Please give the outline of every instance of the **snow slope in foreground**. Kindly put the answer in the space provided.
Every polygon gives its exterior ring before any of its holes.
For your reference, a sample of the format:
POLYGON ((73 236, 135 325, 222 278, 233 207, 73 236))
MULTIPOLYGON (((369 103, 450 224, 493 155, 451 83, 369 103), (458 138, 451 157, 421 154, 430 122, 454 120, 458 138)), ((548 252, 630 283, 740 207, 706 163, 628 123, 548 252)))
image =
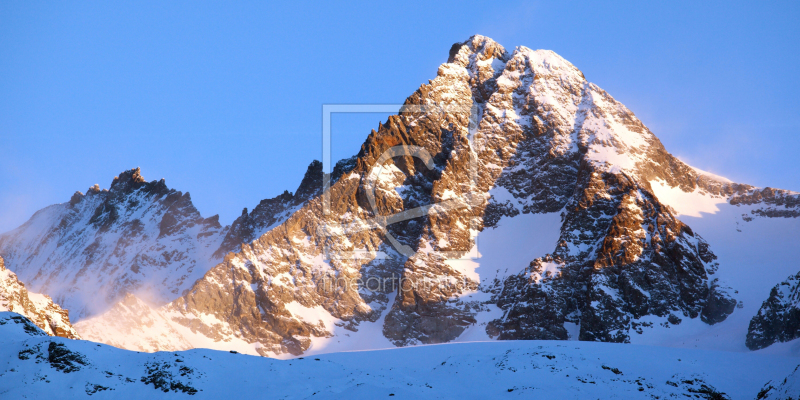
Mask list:
POLYGON ((668 398, 723 393, 733 399, 754 399, 768 381, 781 382, 800 364, 800 359, 773 355, 583 342, 529 341, 480 342, 422 346, 388 350, 339 353, 286 360, 279 360, 201 349, 178 352, 139 353, 90 342, 48 337, 20 315, 0 312, 0 356, 7 364, 0 367, 0 398, 112 398, 116 399, 167 398, 220 398, 234 395, 244 398, 252 396, 287 399, 380 398, 446 399, 455 398, 530 398, 534 396, 563 399, 637 399, 668 398))

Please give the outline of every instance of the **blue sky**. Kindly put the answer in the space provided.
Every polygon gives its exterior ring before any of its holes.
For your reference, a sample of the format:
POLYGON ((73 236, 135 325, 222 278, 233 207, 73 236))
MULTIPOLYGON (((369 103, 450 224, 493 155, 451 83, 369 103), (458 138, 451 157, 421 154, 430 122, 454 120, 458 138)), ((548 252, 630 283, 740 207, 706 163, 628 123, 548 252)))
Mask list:
MULTIPOLYGON (((492 37, 510 50, 519 45, 554 50, 581 69, 587 77, 635 112, 663 142, 668 150, 690 164, 744 183, 800 190, 800 121, 800 79, 796 76, 800 68, 800 2, 619 2, 612 6, 578 2, 397 2, 386 4, 350 2, 347 6, 297 2, 282 5, 263 2, 86 2, 0 2, 0 233, 20 225, 41 207, 70 200, 71 194, 97 183, 105 189, 119 172, 138 166, 147 180, 165 178, 170 187, 189 192, 204 217, 219 213, 223 223, 230 223, 245 207, 252 208, 259 200, 296 188, 310 160, 321 158, 321 106, 332 103, 399 103, 435 74, 439 64, 445 62, 451 45, 477 33, 492 37)), ((333 158, 353 155, 383 115, 337 116, 333 121, 333 158)))

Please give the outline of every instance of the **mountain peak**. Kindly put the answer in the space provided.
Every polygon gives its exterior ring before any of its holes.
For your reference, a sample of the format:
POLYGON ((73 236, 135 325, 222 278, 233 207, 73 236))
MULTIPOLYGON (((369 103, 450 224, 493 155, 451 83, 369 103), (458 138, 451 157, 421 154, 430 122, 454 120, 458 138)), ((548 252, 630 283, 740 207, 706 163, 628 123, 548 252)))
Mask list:
POLYGON ((307 199, 317 194, 320 190, 322 186, 323 172, 322 162, 314 159, 309 165, 300 184, 294 195, 304 199, 307 199))
POLYGON ((147 182, 141 174, 140 167, 136 167, 136 168, 124 171, 114 178, 110 186, 110 190, 124 191, 127 189, 134 189, 138 188, 142 184, 147 182))
POLYGON ((508 54, 504 47, 490 38, 480 35, 474 35, 464 42, 452 44, 449 56, 448 63, 455 63, 460 65, 466 67, 473 61, 483 61, 493 58, 497 58, 507 62, 508 54))
POLYGON ((585 78, 580 70, 563 57, 554 51, 545 49, 540 49, 534 50, 524 46, 518 46, 514 51, 511 58, 513 58, 519 55, 523 55, 528 59, 531 66, 537 73, 539 68, 545 68, 549 70, 564 70, 578 75, 585 80, 585 78))

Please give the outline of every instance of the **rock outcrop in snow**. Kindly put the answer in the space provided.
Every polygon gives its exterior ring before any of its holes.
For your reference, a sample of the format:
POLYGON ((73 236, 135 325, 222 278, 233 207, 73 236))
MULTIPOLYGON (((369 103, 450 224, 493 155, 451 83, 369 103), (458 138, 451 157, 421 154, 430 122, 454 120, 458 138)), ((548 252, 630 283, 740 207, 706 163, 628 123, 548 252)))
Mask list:
POLYGON ((789 277, 786 281, 777 284, 770 292, 769 297, 762 304, 757 314, 751 320, 746 340, 746 346, 752 350, 765 348, 777 342, 786 342, 800 338, 800 273, 789 277))
POLYGON ((70 323, 69 312, 53 302, 49 296, 41 294, 28 292, 24 285, 19 281, 14 273, 6 268, 2 257, 0 257, 0 311, 11 311, 25 316, 48 335, 76 339, 81 338, 70 323))
POLYGON ((800 365, 797 366, 793 372, 782 380, 772 380, 766 384, 764 386, 759 392, 756 397, 756 400, 790 400, 800 398, 800 365))

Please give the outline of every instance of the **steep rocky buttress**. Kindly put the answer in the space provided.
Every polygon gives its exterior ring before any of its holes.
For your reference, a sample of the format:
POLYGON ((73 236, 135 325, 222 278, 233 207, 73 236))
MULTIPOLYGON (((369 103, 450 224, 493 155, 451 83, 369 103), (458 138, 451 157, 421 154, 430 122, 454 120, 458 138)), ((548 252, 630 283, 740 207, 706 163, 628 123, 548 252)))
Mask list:
POLYGON ((750 322, 746 342, 747 347, 753 350, 765 348, 777 342, 786 342, 800 338, 800 272, 773 287, 767 299, 762 304, 758 312, 750 322))
POLYGON ((316 161, 309 166, 308 173, 295 194, 286 192, 274 198, 264 200, 249 214, 245 213, 230 226, 222 227, 217 215, 204 219, 192 203, 190 195, 167 187, 164 180, 147 182, 142 176, 139 168, 126 171, 114 178, 108 190, 93 186, 86 193, 76 192, 68 202, 51 206, 39 211, 24 225, 0 236, 0 253, 28 286, 51 295, 61 304, 73 311, 73 317, 80 319, 103 313, 127 295, 135 294, 151 304, 162 305, 178 297, 229 252, 239 250, 241 243, 248 243, 287 218, 301 204, 319 191, 321 165, 316 161))
POLYGON ((11 311, 25 316, 49 336, 58 336, 73 339, 81 339, 70 323, 68 311, 55 304, 49 296, 41 294, 28 292, 24 285, 17 279, 16 275, 5 267, 4 259, 0 256, 0 311, 11 311))

